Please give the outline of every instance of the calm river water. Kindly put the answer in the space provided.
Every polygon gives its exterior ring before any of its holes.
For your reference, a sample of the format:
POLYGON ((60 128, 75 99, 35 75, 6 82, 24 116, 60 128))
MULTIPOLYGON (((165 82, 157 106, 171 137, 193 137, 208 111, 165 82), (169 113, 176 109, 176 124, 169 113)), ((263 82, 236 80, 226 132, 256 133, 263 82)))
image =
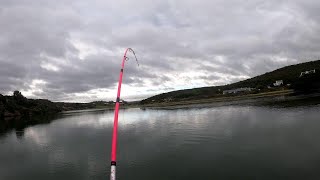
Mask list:
MULTIPOLYGON (((172 110, 148 110, 133 109, 121 110, 119 118, 119 133, 117 177, 122 180, 160 180, 179 179, 183 180, 206 179, 210 180, 239 179, 253 180, 258 179, 282 179, 320 179, 320 106, 282 108, 262 107, 244 105, 238 106, 230 106, 195 108, 172 110)), ((48 124, 34 125, 17 132, 13 130, 1 135, 0 140, 0 180, 6 180, 49 180, 60 180, 109 179, 110 151, 113 117, 113 111, 103 111, 85 112, 65 114, 48 124)))

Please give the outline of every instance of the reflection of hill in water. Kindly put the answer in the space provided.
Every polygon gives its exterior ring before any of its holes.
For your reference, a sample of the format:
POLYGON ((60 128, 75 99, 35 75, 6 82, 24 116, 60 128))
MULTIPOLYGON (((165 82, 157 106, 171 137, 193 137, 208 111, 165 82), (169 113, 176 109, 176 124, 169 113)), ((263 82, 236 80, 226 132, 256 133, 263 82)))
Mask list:
POLYGON ((298 94, 297 94, 289 96, 285 96, 281 99, 276 99, 270 100, 270 99, 264 103, 261 103, 261 104, 278 108, 296 107, 311 106, 320 105, 320 93, 304 94, 300 94, 302 93, 298 94))
POLYGON ((13 130, 17 131, 16 132, 17 137, 19 137, 23 136, 24 132, 24 129, 27 127, 38 124, 49 124, 52 120, 56 119, 62 115, 57 114, 55 115, 37 116, 33 116, 32 118, 20 117, 16 117, 4 118, 4 119, 0 121, 0 136, 8 131, 13 130))

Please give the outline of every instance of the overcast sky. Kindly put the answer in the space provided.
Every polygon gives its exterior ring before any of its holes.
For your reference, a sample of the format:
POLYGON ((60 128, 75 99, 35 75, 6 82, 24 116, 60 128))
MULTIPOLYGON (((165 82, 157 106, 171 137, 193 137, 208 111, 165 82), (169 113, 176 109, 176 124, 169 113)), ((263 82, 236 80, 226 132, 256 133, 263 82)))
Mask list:
POLYGON ((117 84, 123 52, 127 46, 134 49, 140 62, 139 68, 130 54, 130 59, 126 64, 122 92, 123 99, 130 100, 141 99, 158 93, 187 88, 221 85, 238 81, 273 70, 283 66, 307 61, 320 59, 320 0, 292 0, 288 1, 278 0, 178 0, 174 1, 164 0, 89 0, 0 0, 0 94, 12 94, 12 90, 19 90, 26 96, 32 98, 44 98, 56 101, 88 102, 95 100, 115 100, 117 84))

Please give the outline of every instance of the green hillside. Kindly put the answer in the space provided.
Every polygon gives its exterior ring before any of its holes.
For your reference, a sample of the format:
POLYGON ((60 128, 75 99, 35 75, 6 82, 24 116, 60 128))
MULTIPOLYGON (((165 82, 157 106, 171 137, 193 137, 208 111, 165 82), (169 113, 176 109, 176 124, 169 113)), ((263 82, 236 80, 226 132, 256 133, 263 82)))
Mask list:
MULTIPOLYGON (((284 86, 281 86, 281 88, 291 88, 295 87, 296 82, 301 81, 299 77, 302 72, 311 70, 315 69, 317 77, 318 77, 320 70, 320 60, 314 61, 287 66, 255 77, 249 79, 226 85, 222 86, 215 86, 198 88, 182 90, 174 91, 157 95, 146 99, 141 101, 142 104, 152 103, 157 102, 180 101, 198 99, 202 99, 216 97, 226 96, 228 95, 223 95, 223 91, 232 89, 250 87, 255 89, 249 93, 257 93, 270 91, 279 90, 279 88, 268 88, 268 86, 272 86, 275 81, 279 80, 283 80, 284 86), (291 86, 286 86, 289 84, 291 86)), ((315 78, 318 80, 320 78, 315 78)))

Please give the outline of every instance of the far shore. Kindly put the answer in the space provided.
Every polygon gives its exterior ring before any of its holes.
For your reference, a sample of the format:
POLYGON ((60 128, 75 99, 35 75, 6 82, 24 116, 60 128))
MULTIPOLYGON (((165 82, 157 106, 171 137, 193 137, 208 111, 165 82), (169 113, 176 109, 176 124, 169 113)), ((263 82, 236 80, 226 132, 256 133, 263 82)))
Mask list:
MULTIPOLYGON (((176 102, 173 101, 169 102, 156 103, 142 104, 134 103, 136 104, 121 104, 119 108, 124 109, 139 108, 143 110, 148 109, 156 109, 169 110, 178 109, 201 108, 213 107, 230 106, 237 106, 241 105, 250 106, 265 106, 279 108, 283 108, 305 106, 318 106, 320 103, 320 92, 316 93, 302 94, 295 94, 293 90, 281 90, 277 91, 269 92, 266 93, 252 94, 233 96, 226 97, 212 98, 193 100, 178 101, 176 102)), ((50 114, 44 114, 38 117, 36 116, 30 117, 26 119, 21 117, 11 117, 10 119, 6 118, 2 122, 2 124, 0 120, 0 133, 8 130, 14 128, 23 128, 31 125, 44 123, 48 123, 50 122, 60 115, 71 115, 79 113, 96 113, 100 110, 102 114, 105 111, 114 111, 114 105, 110 105, 104 106, 97 106, 94 108, 78 110, 63 111, 57 114, 51 116, 47 116, 50 114)))
MULTIPOLYGON (((181 101, 173 102, 175 101, 157 103, 139 104, 121 104, 120 109, 140 108, 141 109, 175 109, 195 107, 219 106, 232 105, 248 104, 263 105, 284 105, 284 103, 288 103, 288 106, 297 104, 291 102, 295 101, 299 101, 299 105, 307 105, 311 99, 312 104, 320 104, 320 94, 316 93, 305 95, 296 95, 293 90, 287 89, 285 90, 280 90, 271 92, 267 92, 255 94, 240 95, 236 96, 210 98, 206 99, 190 100, 181 101), (308 102, 304 101, 306 98, 308 102)), ((95 111, 114 110, 114 105, 110 105, 106 106, 100 106, 96 108, 80 110, 66 111, 60 112, 64 114, 73 113, 90 112, 95 111)))
POLYGON ((175 102, 173 101, 169 102, 153 103, 148 104, 140 105, 140 107, 145 108, 172 108, 176 107, 178 108, 183 106, 194 105, 208 104, 224 102, 235 102, 239 101, 256 99, 263 98, 271 98, 281 96, 286 96, 291 95, 295 92, 294 91, 289 89, 290 90, 281 90, 277 91, 260 93, 256 94, 251 94, 243 95, 228 97, 220 97, 204 99, 194 100, 179 101, 175 102))

